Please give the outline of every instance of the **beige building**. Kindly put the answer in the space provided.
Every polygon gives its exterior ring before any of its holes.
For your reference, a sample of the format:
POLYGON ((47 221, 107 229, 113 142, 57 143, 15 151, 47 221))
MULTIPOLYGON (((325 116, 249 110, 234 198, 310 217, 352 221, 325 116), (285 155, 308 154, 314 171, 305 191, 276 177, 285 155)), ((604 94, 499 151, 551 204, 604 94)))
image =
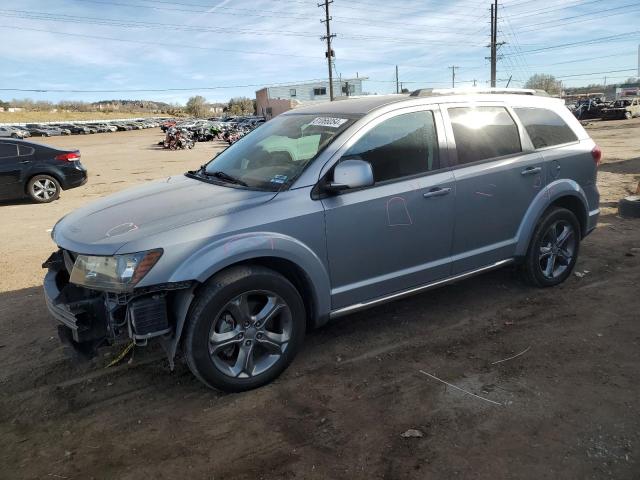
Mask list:
MULTIPOLYGON (((256 91, 256 114, 264 117, 268 120, 282 113, 298 106, 329 101, 329 81, 318 81, 305 83, 267 87, 256 91)), ((367 80, 366 76, 357 78, 333 79, 334 99, 342 97, 359 96, 363 94, 362 87, 362 81, 367 80)))

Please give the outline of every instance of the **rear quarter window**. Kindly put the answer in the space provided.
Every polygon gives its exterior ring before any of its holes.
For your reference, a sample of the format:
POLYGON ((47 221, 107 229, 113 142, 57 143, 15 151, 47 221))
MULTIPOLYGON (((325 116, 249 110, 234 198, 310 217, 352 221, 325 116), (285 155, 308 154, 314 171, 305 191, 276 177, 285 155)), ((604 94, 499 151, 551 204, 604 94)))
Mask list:
POLYGON ((17 145, 13 144, 5 143, 0 143, 0 158, 15 157, 17 156, 17 145))
POLYGON ((34 148, 23 145, 19 145, 18 148, 19 156, 27 156, 31 155, 35 152, 34 148))
POLYGON ((551 110, 538 108, 514 108, 533 144, 536 149, 548 147, 574 142, 578 140, 577 136, 562 118, 556 113, 551 110))

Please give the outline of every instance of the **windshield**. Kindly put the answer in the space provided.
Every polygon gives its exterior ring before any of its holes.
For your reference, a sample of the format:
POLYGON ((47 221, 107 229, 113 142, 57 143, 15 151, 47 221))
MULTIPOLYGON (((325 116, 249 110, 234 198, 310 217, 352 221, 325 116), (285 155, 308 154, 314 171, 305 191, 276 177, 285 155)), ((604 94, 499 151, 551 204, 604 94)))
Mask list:
POLYGON ((339 134, 355 121, 355 118, 348 118, 342 115, 293 114, 279 116, 267 122, 229 147, 208 163, 201 173, 207 176, 214 176, 218 179, 226 180, 235 179, 235 183, 258 189, 279 190, 285 184, 289 184, 299 176, 309 162, 339 134))

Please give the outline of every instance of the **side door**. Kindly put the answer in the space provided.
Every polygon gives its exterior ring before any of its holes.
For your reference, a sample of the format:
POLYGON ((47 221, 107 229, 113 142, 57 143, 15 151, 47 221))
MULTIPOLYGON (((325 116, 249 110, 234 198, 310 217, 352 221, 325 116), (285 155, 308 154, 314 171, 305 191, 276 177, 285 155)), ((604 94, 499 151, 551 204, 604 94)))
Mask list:
MULTIPOLYGON (((375 183, 372 187, 343 192, 321 199, 325 210, 327 248, 332 288, 332 308, 336 309, 404 290, 449 276, 451 268, 449 259, 453 229, 455 187, 452 172, 444 170, 446 145, 442 129, 442 118, 438 106, 405 108, 384 114, 373 120, 351 138, 336 154, 338 161, 356 158, 368 161, 372 166, 375 183)), ((333 178, 332 167, 324 177, 333 178)))
POLYGON ((22 190, 21 178, 22 178, 21 172, 22 168, 18 154, 18 147, 15 143, 3 142, 0 141, 0 197, 8 198, 18 195, 22 190))
POLYGON ((517 231, 524 216, 532 201, 545 184, 545 165, 542 157, 535 152, 511 109, 500 103, 482 103, 472 104, 450 104, 446 106, 446 120, 452 153, 456 157, 453 169, 456 185, 455 230, 452 249, 454 274, 475 270, 512 257, 515 253, 517 231))

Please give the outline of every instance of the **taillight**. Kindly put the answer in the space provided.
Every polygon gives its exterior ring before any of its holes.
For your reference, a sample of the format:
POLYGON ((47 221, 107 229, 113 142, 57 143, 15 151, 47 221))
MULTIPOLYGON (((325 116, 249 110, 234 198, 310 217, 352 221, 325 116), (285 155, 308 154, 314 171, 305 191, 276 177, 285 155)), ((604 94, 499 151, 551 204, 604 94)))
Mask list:
POLYGON ((602 152, 601 148, 597 145, 592 149, 591 153, 596 166, 599 166, 601 162, 602 156, 602 152))
POLYGON ((56 160, 65 161, 72 161, 79 160, 80 158, 80 153, 81 152, 78 151, 74 152, 70 152, 62 154, 60 154, 56 156, 55 157, 56 160))

